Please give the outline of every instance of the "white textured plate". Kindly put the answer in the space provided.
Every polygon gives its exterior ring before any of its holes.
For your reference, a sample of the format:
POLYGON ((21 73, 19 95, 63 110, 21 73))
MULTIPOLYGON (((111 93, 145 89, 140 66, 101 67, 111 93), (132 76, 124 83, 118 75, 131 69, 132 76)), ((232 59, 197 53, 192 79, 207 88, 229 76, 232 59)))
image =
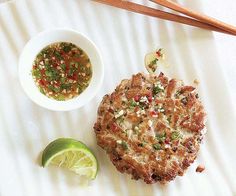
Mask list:
MULTIPOLYGON (((0 7, 0 89, 0 153, 1 157, 0 170, 0 196, 41 196, 86 195, 111 196, 115 195, 140 196, 168 195, 173 196, 228 196, 236 194, 235 166, 236 162, 235 144, 236 138, 235 113, 224 76, 218 62, 214 40, 210 32, 183 26, 177 24, 135 14, 98 4, 89 0, 43 0, 39 1, 23 0, 18 0, 0 7), (161 68, 168 76, 183 79, 185 83, 191 83, 195 79, 200 80, 199 91, 208 114, 207 127, 208 131, 197 160, 189 169, 183 177, 178 177, 172 182, 165 186, 160 186, 159 184, 147 185, 140 181, 132 181, 129 176, 118 173, 105 154, 96 144, 95 135, 93 131, 93 125, 96 119, 96 110, 103 95, 112 91, 121 79, 128 78, 134 73, 145 70, 143 64, 145 53, 155 50, 159 46, 164 48, 167 52, 167 60, 170 66, 161 68), (27 41, 39 32, 54 27, 72 28, 90 37, 101 51, 105 67, 105 78, 103 84, 96 97, 83 108, 70 112, 51 112, 36 105, 27 97, 20 86, 17 73, 18 57, 27 41), (97 179, 87 187, 80 187, 77 176, 68 172, 53 168, 43 168, 39 166, 39 153, 48 143, 58 137, 73 137, 86 143, 95 153, 98 158, 100 167, 97 179), (195 169, 198 164, 204 164, 206 169, 202 174, 196 173, 195 169)), ((196 8, 199 4, 195 0, 196 8)))

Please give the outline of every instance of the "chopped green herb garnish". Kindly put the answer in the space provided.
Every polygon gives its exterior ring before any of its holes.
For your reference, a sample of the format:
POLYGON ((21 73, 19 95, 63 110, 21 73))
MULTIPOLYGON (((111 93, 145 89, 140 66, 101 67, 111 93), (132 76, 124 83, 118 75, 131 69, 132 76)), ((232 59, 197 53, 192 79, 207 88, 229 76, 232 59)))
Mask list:
POLYGON ((66 78, 63 77, 60 79, 61 83, 65 83, 66 79, 66 78))
POLYGON ((160 144, 156 143, 158 144, 154 144, 152 145, 155 150, 161 150, 162 149, 160 144))
POLYGON ((159 93, 164 91, 163 87, 162 89, 159 85, 155 86, 153 88, 153 94, 156 95, 159 93))
POLYGON ((68 84, 65 83, 61 84, 61 89, 66 89, 67 90, 71 88, 71 84, 68 84))
POLYGON ((44 89, 41 87, 40 88, 40 92, 45 95, 44 89))
POLYGON ((133 100, 131 100, 130 105, 130 107, 136 107, 137 105, 137 103, 133 100))
POLYGON ((182 94, 181 90, 179 90, 175 93, 175 97, 177 97, 182 94))
POLYGON ((166 138, 166 133, 164 132, 162 133, 156 133, 156 134, 155 138, 159 141, 164 142, 166 138))
POLYGON ((146 145, 143 143, 144 142, 138 144, 139 147, 144 147, 146 145))
POLYGON ((54 74, 50 71, 45 71, 45 75, 48 77, 52 77, 53 75, 54 74))
POLYGON ((177 140, 183 138, 182 134, 179 132, 175 131, 171 133, 171 140, 177 140))
POLYGON ((158 60, 156 57, 155 59, 150 62, 149 66, 152 66, 156 64, 158 60))
POLYGON ((75 62, 75 67, 78 68, 79 67, 79 63, 77 62, 75 62))
POLYGON ((55 51, 55 56, 58 58, 56 59, 61 59, 61 54, 57 51, 55 51))
POLYGON ((128 144, 124 141, 122 141, 122 146, 124 150, 127 150, 128 148, 128 144))
POLYGON ((73 75, 73 69, 70 69, 68 75, 71 76, 73 75))
POLYGON ((80 58, 81 55, 77 53, 73 55, 75 56, 73 57, 80 58))
POLYGON ((87 69, 85 72, 86 74, 90 76, 92 73, 90 69, 87 69))
POLYGON ((157 58, 153 60, 148 64, 148 68, 151 69, 152 72, 155 72, 157 68, 157 63, 158 59, 157 58))
POLYGON ((59 66, 65 71, 66 67, 66 63, 65 65, 64 63, 59 66))
POLYGON ((59 101, 64 101, 65 100, 65 96, 61 94, 57 97, 58 102, 59 101))
POLYGON ((121 140, 117 140, 117 143, 121 145, 124 150, 127 150, 128 149, 128 145, 125 141, 121 140))
POLYGON ((67 53, 71 50, 71 46, 67 45, 65 45, 63 49, 63 51, 67 53))
POLYGON ((39 70, 38 69, 34 69, 32 72, 32 74, 35 78, 36 76, 36 80, 37 79, 41 77, 41 74, 39 70))
POLYGON ((52 91, 58 93, 60 90, 60 88, 55 88, 54 86, 50 85, 47 87, 52 91))
POLYGON ((165 111, 166 110, 162 107, 160 108, 158 108, 158 110, 160 113, 164 113, 165 111))
POLYGON ((37 55, 37 62, 38 62, 42 61, 43 57, 43 53, 42 55, 41 53, 37 55))
POLYGON ((79 84, 77 88, 78 88, 78 92, 82 92, 83 89, 80 84, 79 84))
POLYGON ((81 56, 83 53, 83 51, 80 49, 79 51, 81 56))
POLYGON ((56 88, 54 87, 53 91, 57 93, 60 92, 60 88, 56 88))
POLYGON ((121 116, 117 118, 116 121, 120 126, 124 121, 124 118, 125 117, 121 116))
POLYGON ((167 120, 170 125, 171 121, 171 117, 170 115, 167 119, 167 120))
POLYGON ((54 71, 53 69, 52 74, 51 80, 58 80, 60 77, 59 73, 55 70, 54 71))
POLYGON ((45 62, 44 66, 45 66, 46 69, 49 69, 50 65, 49 62, 45 62))

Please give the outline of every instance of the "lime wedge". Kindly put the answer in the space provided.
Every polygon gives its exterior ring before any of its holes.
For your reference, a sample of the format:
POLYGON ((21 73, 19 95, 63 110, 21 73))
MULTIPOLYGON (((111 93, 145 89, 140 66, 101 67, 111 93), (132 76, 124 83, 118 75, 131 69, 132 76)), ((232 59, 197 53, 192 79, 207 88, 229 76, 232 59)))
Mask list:
POLYGON ((47 146, 43 152, 42 157, 42 166, 45 167, 49 165, 54 165, 60 167, 62 167, 74 172, 79 175, 85 176, 89 179, 95 179, 97 174, 98 166, 98 164, 96 158, 89 148, 86 145, 79 141, 69 138, 60 138, 55 140, 49 144, 47 146))

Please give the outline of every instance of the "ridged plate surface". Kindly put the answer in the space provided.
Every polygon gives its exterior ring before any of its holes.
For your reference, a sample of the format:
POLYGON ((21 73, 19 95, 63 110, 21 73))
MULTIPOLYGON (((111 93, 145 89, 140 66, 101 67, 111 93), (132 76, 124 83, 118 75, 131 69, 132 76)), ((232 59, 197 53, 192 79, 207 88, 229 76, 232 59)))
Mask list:
POLYGON ((231 98, 229 89, 217 57, 215 42, 211 33, 201 30, 124 11, 95 3, 89 0, 20 0, 0 5, 0 143, 0 196, 47 196, 82 195, 111 196, 115 195, 140 196, 186 196, 225 196, 236 195, 236 155, 235 151, 236 137, 236 120, 234 104, 231 98), (147 185, 140 181, 132 181, 129 176, 118 173, 105 154, 96 144, 95 135, 93 131, 93 125, 96 119, 96 110, 104 94, 112 92, 121 79, 130 78, 132 74, 145 70, 143 64, 145 54, 158 47, 165 47, 169 67, 159 68, 169 76, 183 79, 185 83, 192 83, 194 79, 200 80, 199 89, 201 98, 208 114, 207 133, 198 158, 183 177, 179 177, 174 181, 165 186, 160 186, 159 184, 147 185), (30 101, 23 91, 19 83, 17 72, 19 55, 27 41, 39 32, 52 27, 66 27, 75 29, 90 37, 101 51, 105 66, 105 77, 102 87, 96 97, 81 109, 69 112, 54 112, 41 108, 30 101), (59 137, 73 137, 86 143, 94 152, 98 158, 100 169, 96 180, 86 186, 82 186, 74 174, 54 168, 42 168, 39 164, 40 153, 48 143, 59 137), (201 174, 194 172, 198 164, 205 164, 206 170, 201 174))

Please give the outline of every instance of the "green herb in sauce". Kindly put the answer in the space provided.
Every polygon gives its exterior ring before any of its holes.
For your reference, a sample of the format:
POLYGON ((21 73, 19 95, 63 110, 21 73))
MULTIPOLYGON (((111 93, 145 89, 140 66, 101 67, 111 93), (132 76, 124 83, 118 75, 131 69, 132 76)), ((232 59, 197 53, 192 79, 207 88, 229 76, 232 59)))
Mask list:
POLYGON ((32 74, 33 78, 41 93, 45 94, 47 96, 56 100, 61 101, 69 99, 76 97, 84 91, 88 86, 90 82, 92 75, 92 69, 89 57, 87 55, 84 51, 72 43, 64 42, 59 43, 54 43, 42 49, 36 57, 33 63, 32 74))

